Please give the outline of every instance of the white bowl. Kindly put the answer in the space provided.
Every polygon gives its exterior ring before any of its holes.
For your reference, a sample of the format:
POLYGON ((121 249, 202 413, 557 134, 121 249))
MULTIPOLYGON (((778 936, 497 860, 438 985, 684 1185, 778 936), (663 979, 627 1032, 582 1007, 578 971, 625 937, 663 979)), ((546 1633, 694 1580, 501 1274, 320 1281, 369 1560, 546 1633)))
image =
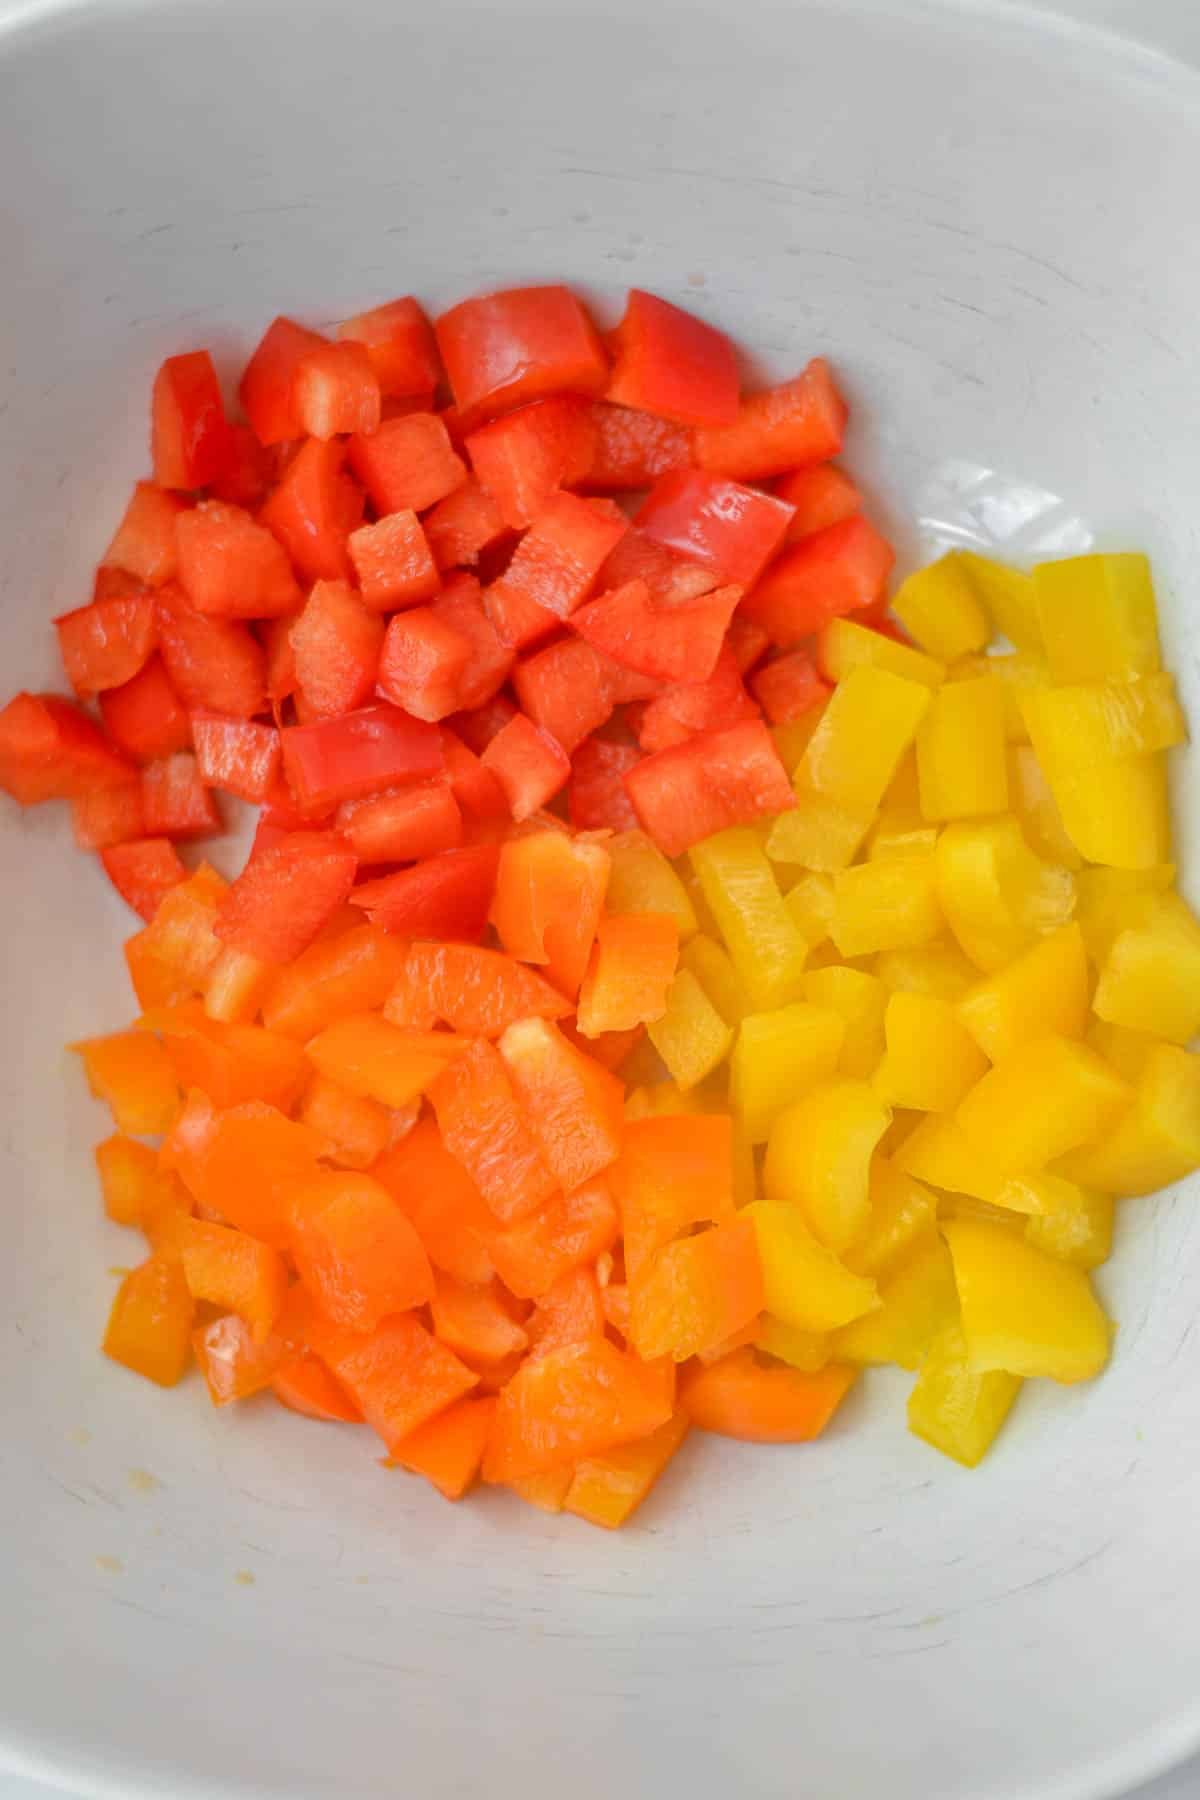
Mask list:
MULTIPOLYGON (((108 1128, 62 1045, 129 1013, 118 945, 131 920, 70 842, 62 816, 3 810, 4 1030, 0 1053, 2 1609, 0 1764, 98 1795, 366 1800, 399 1792, 531 1799, 800 1794, 819 1800, 1096 1800, 1148 1775, 1200 1742, 1200 1346, 1195 1187, 1123 1206, 1118 1251, 1099 1283, 1122 1326, 1112 1371, 1091 1387, 1029 1391, 986 1469, 968 1475, 906 1436, 902 1381, 874 1375, 824 1442, 789 1452, 694 1439, 637 1524, 616 1538, 488 1495, 456 1510, 413 1479, 379 1470, 365 1441, 264 1407, 215 1413, 195 1386, 168 1396, 101 1360, 95 1348, 127 1237, 100 1219, 89 1145, 108 1128)), ((566 276, 609 300, 632 280, 702 308, 782 373, 820 350, 834 358, 858 407, 848 463, 868 478, 911 554, 913 518, 987 537, 1033 522, 1016 543, 1148 545, 1158 562, 1168 654, 1194 709, 1200 685, 1192 611, 1197 525, 1200 89, 1190 68, 1087 25, 1131 19, 1131 4, 1077 4, 1082 20, 933 0, 675 7, 649 0, 306 4, 23 5, 0 4, 0 292, 0 620, 5 688, 55 679, 50 615, 79 602, 130 481, 146 469, 147 384, 164 353, 209 344, 231 367, 276 310, 324 321, 412 289, 436 303, 488 285, 566 276)), ((1138 29, 1185 56, 1200 49, 1194 7, 1141 0, 1138 29)), ((1180 825, 1196 796, 1185 759, 1180 825)))

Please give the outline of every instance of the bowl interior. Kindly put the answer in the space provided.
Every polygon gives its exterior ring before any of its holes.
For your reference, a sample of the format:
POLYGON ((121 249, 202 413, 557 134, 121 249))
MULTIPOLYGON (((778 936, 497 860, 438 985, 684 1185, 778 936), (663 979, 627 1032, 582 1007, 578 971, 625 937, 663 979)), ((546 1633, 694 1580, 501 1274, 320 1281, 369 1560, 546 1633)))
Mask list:
MULTIPOLYGON (((379 1471, 361 1440, 255 1407, 215 1414, 196 1390, 167 1397, 102 1362, 95 1347, 127 1237, 99 1219, 89 1146, 107 1127, 62 1046, 129 1013, 119 948, 131 922, 55 817, 4 810, 0 869, 6 1023, 0 1038, 2 1592, 0 1761, 97 1792, 372 1797, 412 1783, 441 1800, 481 1788, 546 1800, 568 1770, 578 1800, 624 1791, 753 1792, 960 1800, 1114 1793, 1200 1739, 1194 1675, 1200 1653, 1196 1185, 1123 1207, 1117 1256, 1098 1282, 1122 1328, 1112 1372, 1088 1389, 1031 1391, 985 1471, 967 1476, 906 1436, 903 1378, 873 1377, 825 1441, 793 1454, 693 1440, 637 1527, 615 1538, 490 1497, 454 1510, 413 1480, 379 1471)), ((567 277, 609 307, 631 281, 676 297, 728 326, 771 373, 828 353, 857 405, 847 463, 864 477, 910 558, 947 540, 996 543, 1017 553, 1145 545, 1157 560, 1168 657, 1194 710, 1200 683, 1189 579, 1197 563, 1194 332, 1200 285, 1194 202, 1200 119, 1193 73, 1162 56, 1033 11, 906 1, 713 7, 457 2, 435 11, 389 0, 303 13, 265 0, 15 11, 0 32, 0 191, 5 328, 0 387, 0 630, 6 689, 53 679, 51 615, 78 603, 130 482, 145 469, 147 383, 163 354, 206 343, 231 370, 270 316, 289 309, 318 324, 404 291, 438 302, 490 284, 567 277)), ((1185 755, 1176 773, 1181 860, 1191 861, 1197 776, 1185 755)))

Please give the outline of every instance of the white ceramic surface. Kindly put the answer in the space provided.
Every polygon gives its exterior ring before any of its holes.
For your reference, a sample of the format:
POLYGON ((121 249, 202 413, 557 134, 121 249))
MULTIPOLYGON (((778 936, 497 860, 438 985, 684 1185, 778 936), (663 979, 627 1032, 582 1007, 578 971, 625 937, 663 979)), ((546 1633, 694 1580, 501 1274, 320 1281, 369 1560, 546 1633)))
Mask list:
MULTIPOLYGON (((693 1441, 636 1528, 614 1538, 490 1498, 453 1510, 409 1479, 380 1472, 361 1438, 255 1410, 215 1414, 196 1390, 167 1396, 103 1363, 94 1348, 126 1237, 98 1220, 88 1145, 105 1128, 61 1046, 127 1009, 117 943, 130 924, 101 878, 71 851, 63 818, 3 809, 0 860, 4 1025, 0 1038, 0 1595, 0 1765, 99 1795, 365 1800, 401 1792, 530 1800, 733 1794, 858 1800, 1100 1800, 1200 1745, 1200 1342, 1195 1189, 1128 1206, 1102 1288, 1122 1326, 1113 1371, 1090 1389, 1029 1393, 985 1472, 967 1476, 905 1435, 902 1380, 872 1379, 825 1442, 790 1454, 693 1441)), ((783 372, 819 350, 834 357, 859 408, 849 457, 899 528, 919 510, 949 461, 973 463, 1057 496, 1107 544, 1148 544, 1159 562, 1169 656, 1199 717, 1200 671, 1191 614, 1196 558, 1199 83, 1189 68, 1088 26, 1098 20, 1200 61, 1194 4, 1077 0, 1073 22, 1026 9, 901 0, 676 7, 649 0, 419 7, 406 0, 50 5, 0 0, 0 627, 5 688, 51 677, 50 615, 77 602, 130 480, 144 469, 146 385, 162 354, 205 342, 231 364, 270 315, 286 306, 319 322, 412 288, 436 302, 493 283, 567 275, 607 300, 632 280, 697 305, 783 372)), ((1194 862, 1195 777, 1181 769, 1181 841, 1194 862)))

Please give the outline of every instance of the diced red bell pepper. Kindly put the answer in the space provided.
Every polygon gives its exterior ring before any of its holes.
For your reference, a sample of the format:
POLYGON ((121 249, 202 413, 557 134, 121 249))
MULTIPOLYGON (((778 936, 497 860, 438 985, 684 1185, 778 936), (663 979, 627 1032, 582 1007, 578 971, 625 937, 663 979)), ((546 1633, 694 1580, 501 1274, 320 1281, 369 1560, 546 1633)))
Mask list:
POLYGON ((301 595, 287 557, 273 535, 241 508, 210 500, 180 515, 176 525, 180 582, 193 608, 203 615, 224 618, 265 618, 297 610, 301 595))
POLYGON ((100 599, 57 618, 55 623, 63 666, 76 694, 83 698, 124 685, 141 671, 155 647, 155 598, 148 590, 124 596, 100 599))
POLYGON ((363 1333, 372 1331, 387 1317, 424 1304, 434 1296, 434 1281, 429 1259, 411 1223, 384 1186, 364 1173, 332 1172, 318 1176, 297 1194, 293 1212, 292 1245, 298 1274, 325 1315, 335 1323, 363 1333))
POLYGON ((679 553, 703 562, 716 571, 724 583, 753 584, 780 546, 792 517, 791 509, 779 500, 731 480, 696 469, 672 471, 658 480, 635 517, 638 528, 652 539, 679 553))
POLYGON ((579 746, 572 759, 572 770, 568 793, 570 822, 578 830, 604 830, 623 831, 636 828, 638 821, 622 778, 641 758, 637 745, 592 738, 579 746))
POLYGON ((862 496, 850 478, 832 462, 822 462, 791 471, 775 483, 775 495, 792 506, 795 512, 785 542, 794 542, 853 516, 862 510, 862 496))
POLYGON ((637 731, 640 747, 647 752, 660 751, 682 743, 699 733, 722 731, 743 721, 760 717, 758 707, 747 692, 732 652, 727 643, 721 650, 712 673, 705 682, 673 686, 649 702, 642 712, 637 731))
POLYGON ((99 789, 127 785, 135 771, 86 714, 59 696, 18 693, 0 713, 0 786, 24 806, 60 797, 72 799, 99 789))
POLYGON ((408 1311, 386 1319, 369 1335, 331 1327, 317 1335, 314 1348, 357 1402, 365 1418, 389 1448, 402 1447, 404 1439, 476 1386, 479 1377, 425 1329, 414 1314, 408 1311))
POLYGON ((443 782, 424 786, 413 786, 344 803, 337 816, 338 829, 350 844, 361 863, 414 862, 460 846, 464 837, 461 811, 449 785, 443 782))
POLYGON ((501 848, 491 919, 504 949, 519 960, 544 966, 550 981, 570 998, 576 995, 586 969, 602 911, 612 860, 602 843, 572 837, 564 831, 548 829, 510 837, 501 848))
POLYGON ((266 692, 278 722, 282 702, 295 694, 297 682, 294 651, 291 642, 291 629, 299 617, 297 612, 261 622, 256 631, 263 647, 265 659, 266 692))
POLYGON ((180 589, 168 583, 157 594, 156 619, 160 651, 170 685, 188 710, 206 709, 236 717, 251 717, 265 707, 265 657, 262 649, 243 622, 199 614, 180 589))
POLYGON ((645 757, 625 776, 626 786, 642 824, 665 854, 672 858, 717 831, 789 810, 796 805, 795 795, 768 729, 760 721, 749 721, 723 731, 701 733, 681 745, 645 757))
POLYGON ((770 637, 764 629, 741 613, 737 613, 731 621, 726 638, 727 645, 739 671, 744 676, 761 660, 770 647, 770 637))
POLYGON ((506 1065, 494 1046, 481 1038, 434 1080, 428 1092, 446 1149, 465 1170, 497 1218, 508 1224, 533 1212, 554 1193, 557 1184, 517 1100, 506 1065))
POLYGON ((226 718, 212 713, 198 712, 192 715, 191 726, 199 777, 206 784, 223 789, 253 803, 264 804, 276 780, 280 757, 279 732, 272 727, 252 721, 226 718))
POLYGON ((344 470, 346 447, 342 441, 306 440, 288 464, 280 480, 263 505, 258 516, 282 546, 299 576, 305 581, 351 579, 353 573, 347 541, 362 521, 365 500, 359 487, 344 470))
POLYGON ((589 468, 578 483, 586 492, 618 493, 649 488, 660 475, 689 464, 691 442, 689 430, 651 412, 599 401, 591 403, 590 415, 595 436, 593 454, 589 468))
POLYGON ((239 399, 259 443, 269 446, 300 437, 302 428, 294 401, 293 380, 297 366, 306 354, 328 341, 283 316, 274 320, 250 359, 239 384, 239 399))
POLYGON ((410 509, 421 513, 461 486, 469 475, 466 466, 453 447, 443 421, 434 413, 413 413, 384 421, 375 433, 350 438, 349 458, 352 469, 365 488, 379 515, 410 509))
POLYGON ((507 678, 514 662, 514 653, 501 640, 483 605, 478 581, 466 572, 460 572, 447 578, 442 591, 432 603, 430 609, 436 619, 451 628, 469 643, 472 652, 458 677, 457 708, 465 712, 472 711, 491 701, 507 678))
POLYGON ((537 1359, 527 1359, 499 1397, 483 1466, 484 1479, 497 1484, 598 1455, 616 1446, 646 1437, 669 1420, 674 1406, 674 1370, 646 1364, 603 1339, 564 1347, 537 1359))
POLYGON ((102 568, 124 570, 148 586, 156 587, 175 576, 177 568, 175 521, 186 504, 179 496, 165 491, 151 482, 139 482, 102 560, 102 568))
POLYGON ((275 453, 263 446, 249 426, 234 423, 227 427, 227 449, 222 469, 209 485, 209 496, 215 499, 256 511, 266 497, 275 475, 277 459, 275 453))
POLYGON ((527 528, 557 488, 573 486, 585 478, 593 462, 596 448, 596 432, 588 402, 569 396, 554 396, 517 409, 469 434, 465 443, 476 477, 494 498, 505 524, 515 529, 527 528))
POLYGON ((306 1042, 337 1019, 381 1008, 404 967, 404 948, 367 922, 330 940, 318 940, 293 963, 276 974, 262 1001, 263 1021, 269 1029, 306 1042))
POLYGON ((281 734, 282 762, 286 779, 302 808, 328 812, 343 801, 406 783, 424 781, 441 773, 445 762, 440 735, 433 726, 412 718, 396 707, 382 703, 314 725, 286 728, 281 734))
POLYGON ((795 379, 744 399, 737 418, 731 425, 700 428, 693 439, 693 457, 700 467, 744 481, 760 480, 809 464, 823 462, 841 450, 848 410, 824 358, 815 358, 795 379))
POLYGON ((402 937, 441 938, 472 943, 482 938, 494 889, 499 852, 495 845, 486 844, 449 850, 392 875, 361 884, 351 896, 351 902, 366 911, 369 917, 386 931, 402 937))
POLYGON ((221 475, 228 455, 229 435, 221 392, 210 354, 205 350, 166 358, 155 378, 152 401, 152 454, 155 482, 162 488, 191 490, 206 487, 221 475))
POLYGON ((311 718, 332 718, 362 706, 374 691, 384 639, 384 624, 377 614, 369 610, 355 590, 342 581, 317 581, 290 633, 295 665, 297 689, 311 718))
POLYGON ((684 426, 728 426, 737 418, 740 386, 736 354, 729 337, 696 317, 646 291, 630 290, 625 313, 611 340, 616 359, 606 396, 613 402, 654 413, 684 426))
POLYGON ((200 777, 196 756, 191 751, 180 751, 169 757, 147 764, 142 771, 142 794, 145 834, 152 837, 191 838, 213 835, 222 829, 223 821, 212 793, 200 777))
POLYGON ((444 570, 459 566, 474 566, 483 550, 503 536, 507 529, 495 499, 473 476, 436 504, 422 522, 438 568, 444 570))
POLYGON ((520 661, 513 672, 513 684, 524 713, 557 741, 568 757, 611 717, 614 704, 605 660, 585 640, 566 638, 520 661))
POLYGON ((154 918, 163 895, 186 880, 187 874, 171 839, 161 837, 117 844, 101 851, 101 861, 108 877, 120 895, 148 923, 154 918))
POLYGON ((595 588, 601 593, 618 588, 633 580, 643 580, 655 599, 664 604, 680 603, 711 591, 720 585, 720 578, 711 567, 666 547, 636 528, 631 528, 618 542, 598 573, 595 588))
POLYGON ((432 327, 418 301, 405 296, 343 322, 337 328, 337 338, 363 343, 371 362, 382 394, 386 398, 419 399, 430 402, 441 380, 441 369, 432 327))
POLYGON ((70 801, 73 833, 77 845, 84 850, 102 850, 145 837, 145 822, 141 780, 134 774, 126 784, 94 790, 70 801))
POLYGON ((730 585, 670 606, 656 605, 646 584, 638 580, 589 602, 572 617, 572 627, 610 658, 639 672, 664 681, 693 683, 707 680, 713 671, 728 626, 744 590, 730 585))
POLYGON ((381 420, 381 390, 371 357, 363 344, 347 340, 324 344, 307 352, 298 362, 293 377, 292 404, 303 433, 323 441, 342 433, 376 431, 381 420))
POLYGON ((750 686, 772 726, 790 723, 827 699, 833 690, 819 673, 812 657, 807 650, 796 650, 785 654, 756 671, 751 677, 750 686))
POLYGON ((375 612, 388 612, 433 598, 442 586, 440 576, 427 535, 414 511, 409 509, 387 515, 374 524, 364 525, 350 535, 347 547, 360 584, 363 603, 375 612))
POLYGON ((437 721, 455 711, 459 704, 461 681, 472 656, 472 642, 428 606, 422 606, 394 615, 387 627, 378 666, 378 692, 420 720, 437 721))
POLYGON ((485 606, 502 639, 519 648, 553 628, 555 620, 565 620, 586 597, 607 557, 629 527, 624 517, 599 511, 601 505, 561 491, 547 502, 520 543, 506 573, 485 591, 485 606))
POLYGON ((519 709, 507 694, 498 692, 491 700, 473 709, 455 714, 448 724, 476 755, 481 755, 486 746, 512 718, 519 709))
POLYGON ((476 825, 510 817, 506 796, 494 772, 484 766, 480 758, 448 726, 441 726, 446 779, 465 818, 476 825))
POLYGON ((507 290, 459 303, 435 321, 436 338, 458 410, 475 420, 481 420, 553 393, 600 395, 608 382, 608 364, 596 330, 579 300, 564 286, 543 286, 507 290))
POLYGON ((290 962, 309 946, 330 917, 351 893, 358 862, 354 854, 336 832, 297 832, 254 854, 221 901, 214 927, 217 936, 225 943, 274 966, 290 962))
POLYGON ((564 786, 570 775, 570 760, 561 744, 548 732, 521 713, 517 713, 487 747, 481 760, 497 777, 509 803, 514 820, 520 822, 539 810, 564 786))
POLYGON ((893 547, 863 515, 856 515, 808 536, 785 550, 743 601, 742 612, 762 626, 780 648, 789 648, 820 630, 832 619, 871 608, 882 602, 894 560, 893 547))

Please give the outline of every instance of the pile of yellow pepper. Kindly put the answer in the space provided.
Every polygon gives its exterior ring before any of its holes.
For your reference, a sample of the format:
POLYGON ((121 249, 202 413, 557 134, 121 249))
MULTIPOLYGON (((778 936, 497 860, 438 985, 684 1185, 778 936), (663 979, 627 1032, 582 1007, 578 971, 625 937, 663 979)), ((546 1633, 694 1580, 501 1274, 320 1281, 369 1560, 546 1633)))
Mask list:
POLYGON ((751 1336, 762 1351, 806 1371, 837 1361, 917 1370, 908 1408, 912 1431, 970 1467, 984 1456, 1026 1379, 1088 1380, 1106 1365, 1112 1331, 1089 1277, 1111 1251, 1115 1200, 1149 1193, 1200 1167, 1200 1059, 1185 1048, 1200 1027, 1200 922, 1174 888, 1165 753, 1187 738, 1171 675, 1162 671, 1151 571, 1141 555, 1090 556, 1041 565, 1028 575, 959 551, 906 580, 892 606, 912 642, 840 618, 817 643, 818 664, 835 686, 826 704, 774 733, 800 804, 763 827, 721 832, 673 867, 640 832, 614 838, 608 912, 665 912, 677 920, 683 947, 667 1010, 625 1069, 631 1115, 732 1109, 737 1134, 739 1199, 755 1222, 767 1305, 751 1336))

